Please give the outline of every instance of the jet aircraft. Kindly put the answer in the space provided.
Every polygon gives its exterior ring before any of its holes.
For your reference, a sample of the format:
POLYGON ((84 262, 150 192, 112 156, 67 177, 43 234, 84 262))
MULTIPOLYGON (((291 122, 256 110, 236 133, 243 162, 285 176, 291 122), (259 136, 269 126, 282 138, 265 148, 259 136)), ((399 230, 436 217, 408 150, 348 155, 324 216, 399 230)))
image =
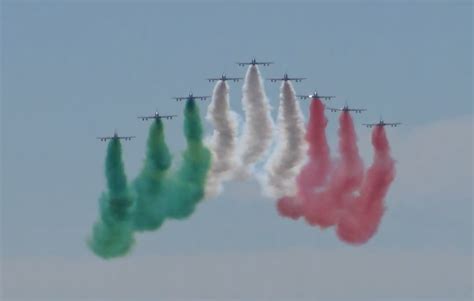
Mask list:
POLYGON ((336 111, 345 112, 351 112, 360 113, 364 111, 366 111, 366 109, 348 108, 350 107, 346 104, 341 108, 334 108, 328 107, 327 109, 331 111, 332 112, 338 112, 336 111))
POLYGON ((175 97, 171 98, 177 101, 188 100, 205 100, 209 98, 211 98, 211 96, 194 96, 193 93, 189 93, 189 95, 184 97, 175 97))
POLYGON ((236 78, 228 77, 224 74, 222 74, 220 78, 210 78, 206 79, 210 82, 213 82, 221 80, 222 81, 228 81, 228 80, 230 81, 237 82, 243 79, 244 78, 236 78))
POLYGON ((241 66, 251 65, 254 66, 256 65, 269 66, 269 65, 275 63, 273 62, 259 62, 254 58, 250 61, 252 62, 237 62, 238 65, 241 66))
POLYGON ((268 78, 271 82, 284 81, 291 81, 300 82, 307 78, 293 78, 289 77, 287 73, 286 72, 282 78, 268 78))
POLYGON ((176 115, 160 115, 156 110, 154 114, 155 115, 147 116, 138 116, 137 118, 142 120, 145 121, 151 119, 173 119, 173 118, 178 116, 176 115))
POLYGON ((365 126, 369 128, 373 127, 374 126, 382 126, 380 127, 388 126, 395 127, 401 124, 400 122, 391 123, 387 123, 380 119, 380 121, 376 123, 362 124, 365 126))
POLYGON ((124 141, 130 140, 136 137, 134 136, 118 136, 117 132, 115 131, 113 136, 97 137, 100 141, 115 140, 126 140, 124 141))
POLYGON ((308 98, 315 99, 321 99, 330 100, 336 96, 322 96, 320 95, 316 92, 312 93, 314 94, 308 95, 296 95, 297 98, 304 99, 310 99, 308 98))

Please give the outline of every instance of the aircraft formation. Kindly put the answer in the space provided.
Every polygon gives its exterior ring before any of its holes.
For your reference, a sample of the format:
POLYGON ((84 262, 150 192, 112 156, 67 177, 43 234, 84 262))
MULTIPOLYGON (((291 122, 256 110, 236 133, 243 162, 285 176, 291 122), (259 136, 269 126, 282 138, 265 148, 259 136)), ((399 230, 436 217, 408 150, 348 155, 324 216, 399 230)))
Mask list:
POLYGON ((188 95, 171 98, 176 101, 184 101, 182 132, 187 145, 179 158, 168 147, 162 121, 176 118, 176 114, 161 114, 157 109, 154 113, 137 116, 140 121, 155 121, 150 124, 143 167, 134 179, 128 180, 122 156, 121 140, 130 141, 136 136, 121 136, 115 131, 114 135, 97 137, 101 141, 108 141, 105 163, 106 190, 99 198, 99 214, 88 242, 89 246, 94 253, 103 258, 113 258, 127 255, 135 243, 134 235, 138 232, 159 230, 167 219, 182 220, 191 216, 196 210, 200 201, 214 199, 224 190, 223 182, 256 177, 264 197, 275 199, 275 208, 281 217, 296 220, 302 218, 308 225, 324 230, 332 226, 340 240, 350 244, 358 245, 366 243, 377 231, 385 211, 385 197, 395 177, 395 161, 391 156, 389 142, 384 127, 398 127, 401 122, 386 122, 381 118, 378 122, 361 124, 371 129, 372 160, 368 166, 359 154, 357 133, 351 113, 364 113, 367 108, 351 107, 346 103, 341 107, 325 105, 336 97, 332 95, 321 95, 316 91, 308 95, 297 95, 291 82, 301 82, 307 78, 290 76, 286 73, 281 77, 266 78, 271 82, 281 82, 277 119, 272 118, 272 110, 258 66, 270 66, 272 61, 261 62, 253 59, 249 62, 238 62, 238 66, 248 66, 245 78, 224 75, 205 79, 210 82, 216 82, 211 95, 194 95, 191 91, 188 95), (244 118, 240 119, 230 106, 228 82, 238 82, 243 80, 241 104, 243 108, 244 118), (338 112, 337 148, 333 151, 328 143, 326 111, 338 112), (212 135, 206 135, 197 101, 212 100, 207 107, 206 119, 212 126, 212 135), (310 100, 306 122, 298 100, 310 100), (243 126, 239 127, 239 121, 243 119, 243 126))
MULTIPOLYGON (((386 127, 384 126, 396 127, 402 123, 398 122, 385 122, 381 117, 378 122, 372 123, 364 123, 363 125, 368 128, 377 127, 386 127)), ((309 99, 313 100, 317 99, 326 100, 332 100, 336 96, 328 96, 320 95, 315 91, 309 95, 296 95, 297 98, 302 100, 309 99)), ((341 108, 337 108, 327 107, 327 110, 334 112, 350 112, 361 113, 367 110, 364 108, 351 108, 346 104, 341 108)), ((203 101, 211 98, 211 96, 195 96, 191 91, 187 96, 172 97, 175 101, 192 100, 199 100, 203 101)), ((291 77, 285 72, 282 78, 266 78, 271 82, 277 82, 281 81, 285 82, 289 81, 300 82, 307 78, 301 77, 291 77)), ((240 66, 269 66, 275 62, 269 61, 264 61, 260 62, 254 58, 249 62, 236 62, 240 66)), ((212 78, 207 78, 208 82, 227 81, 238 82, 244 78, 238 77, 227 77, 227 75, 223 73, 220 77, 212 78)), ((160 115, 156 110, 153 116, 138 116, 138 118, 144 121, 151 119, 172 119, 178 115, 160 115)), ((107 137, 96 137, 101 141, 106 141, 112 139, 116 139, 128 141, 136 137, 134 136, 118 136, 116 131, 113 136, 107 137)))

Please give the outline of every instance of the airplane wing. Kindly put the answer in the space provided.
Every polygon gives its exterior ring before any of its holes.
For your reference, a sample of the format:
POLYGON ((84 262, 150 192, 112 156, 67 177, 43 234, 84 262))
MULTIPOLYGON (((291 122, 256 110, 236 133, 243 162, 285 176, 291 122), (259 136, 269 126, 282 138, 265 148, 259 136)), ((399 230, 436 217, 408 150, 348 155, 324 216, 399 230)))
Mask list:
POLYGON ((144 121, 154 118, 156 117, 154 116, 139 116, 136 118, 141 119, 144 121))
POLYGON ((97 137, 97 139, 99 139, 101 141, 105 141, 109 139, 112 139, 114 137, 97 137))
POLYGON ((266 79, 272 81, 270 82, 275 82, 284 80, 284 78, 270 78, 266 79))
POLYGON ((318 94, 318 98, 323 99, 330 100, 336 96, 319 96, 318 94))
POLYGON ((347 109, 350 111, 357 112, 355 113, 360 113, 364 111, 366 111, 366 109, 347 109))
POLYGON ((370 128, 377 125, 376 123, 371 123, 369 124, 361 124, 363 125, 369 128, 370 128))
POLYGON ((311 97, 307 95, 306 95, 296 95, 296 97, 302 99, 307 99, 311 97))
POLYGON ((297 82, 302 82, 300 81, 307 79, 305 78, 288 78, 288 80, 291 80, 297 82))
POLYGON ((326 109, 331 111, 332 112, 343 111, 343 110, 339 108, 335 108, 327 107, 326 109))
POLYGON ((159 118, 172 119, 173 118, 178 116, 176 115, 160 115, 159 118))
POLYGON ((136 137, 134 136, 120 136, 116 138, 118 138, 119 139, 130 140, 136 137))
POLYGON ((211 98, 211 96, 193 96, 193 99, 201 100, 205 100, 209 98, 211 98))
POLYGON ((397 123, 385 123, 385 125, 388 125, 392 127, 395 127, 401 124, 400 122, 395 122, 397 123))
POLYGON ((243 80, 243 78, 228 78, 226 79, 232 81, 237 82, 241 80, 243 80))
POLYGON ((177 101, 181 101, 186 99, 189 97, 173 97, 171 98, 177 101))

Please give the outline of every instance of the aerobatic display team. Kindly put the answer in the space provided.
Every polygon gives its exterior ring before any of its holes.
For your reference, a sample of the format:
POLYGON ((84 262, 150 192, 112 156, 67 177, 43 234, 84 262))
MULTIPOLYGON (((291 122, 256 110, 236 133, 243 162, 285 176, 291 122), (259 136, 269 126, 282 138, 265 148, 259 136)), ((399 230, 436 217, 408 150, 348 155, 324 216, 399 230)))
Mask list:
POLYGON ((209 82, 216 82, 212 96, 196 96, 191 93, 184 97, 173 97, 177 101, 184 101, 184 116, 183 133, 187 143, 177 166, 172 168, 173 156, 166 143, 163 120, 172 119, 177 115, 162 115, 157 112, 149 116, 137 116, 144 121, 151 121, 143 166, 136 179, 129 179, 126 175, 123 162, 121 141, 131 140, 135 136, 121 136, 116 133, 112 136, 98 137, 100 141, 108 141, 105 163, 106 188, 99 198, 99 213, 98 218, 87 241, 90 248, 97 256, 108 259, 128 255, 135 243, 134 232, 154 231, 162 227, 167 219, 187 219, 195 212, 199 203, 204 200, 217 198, 222 191, 222 182, 255 177, 261 185, 262 193, 267 197, 275 200, 275 207, 280 216, 296 220, 303 219, 308 225, 325 229, 333 227, 337 236, 344 242, 355 245, 364 244, 376 233, 385 210, 385 198, 395 175, 395 162, 390 153, 390 147, 385 130, 386 126, 395 127, 401 124, 381 121, 363 124, 372 129, 371 140, 373 151, 373 158, 369 166, 365 166, 358 149, 357 136, 351 114, 364 112, 364 108, 351 108, 347 104, 339 108, 324 103, 333 101, 334 96, 319 95, 316 91, 310 95, 296 95, 292 83, 306 79, 297 77, 268 78, 272 82, 281 82, 277 122, 272 119, 269 101, 266 95, 259 66, 268 66, 273 62, 260 62, 255 59, 249 62, 239 62, 239 66, 249 66, 245 78, 229 77, 209 78, 209 82), (242 104, 244 113, 242 133, 239 133, 238 114, 230 109, 228 82, 239 82, 244 81, 242 92, 242 104), (327 117, 325 112, 339 112, 337 154, 332 154, 326 136, 327 117), (197 102, 211 99, 206 118, 213 126, 212 136, 206 139, 197 102), (300 107, 300 101, 309 100, 309 118, 306 125, 300 107), (263 163, 263 168, 255 168, 256 163, 263 163))

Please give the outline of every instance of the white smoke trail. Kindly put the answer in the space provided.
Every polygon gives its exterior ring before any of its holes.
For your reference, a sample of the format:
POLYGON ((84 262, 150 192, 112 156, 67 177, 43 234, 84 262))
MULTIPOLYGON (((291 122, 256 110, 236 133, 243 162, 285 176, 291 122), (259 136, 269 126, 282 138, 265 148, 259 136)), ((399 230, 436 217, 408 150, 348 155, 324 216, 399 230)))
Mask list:
POLYGON ((297 190, 295 179, 301 168, 304 162, 307 145, 304 137, 305 133, 303 116, 298 103, 296 100, 294 89, 289 81, 284 81, 281 86, 280 101, 277 124, 277 145, 265 167, 266 173, 264 179, 264 185, 265 193, 272 197, 276 198, 295 195, 297 190))
POLYGON ((206 118, 214 125, 214 131, 209 145, 212 155, 212 165, 209 171, 206 186, 206 197, 214 197, 220 192, 222 181, 228 178, 230 172, 236 168, 236 156, 235 152, 237 132, 237 117, 236 113, 230 110, 229 99, 229 88, 227 82, 219 80, 216 85, 213 92, 212 101, 209 106, 206 118))
POLYGON ((236 172, 236 176, 240 177, 244 177, 248 176, 250 170, 255 163, 265 154, 271 143, 274 124, 270 114, 270 105, 265 93, 261 76, 257 66, 251 65, 247 71, 243 88, 243 94, 242 103, 245 116, 245 122, 242 136, 239 143, 239 147, 240 167, 238 172, 236 172))

